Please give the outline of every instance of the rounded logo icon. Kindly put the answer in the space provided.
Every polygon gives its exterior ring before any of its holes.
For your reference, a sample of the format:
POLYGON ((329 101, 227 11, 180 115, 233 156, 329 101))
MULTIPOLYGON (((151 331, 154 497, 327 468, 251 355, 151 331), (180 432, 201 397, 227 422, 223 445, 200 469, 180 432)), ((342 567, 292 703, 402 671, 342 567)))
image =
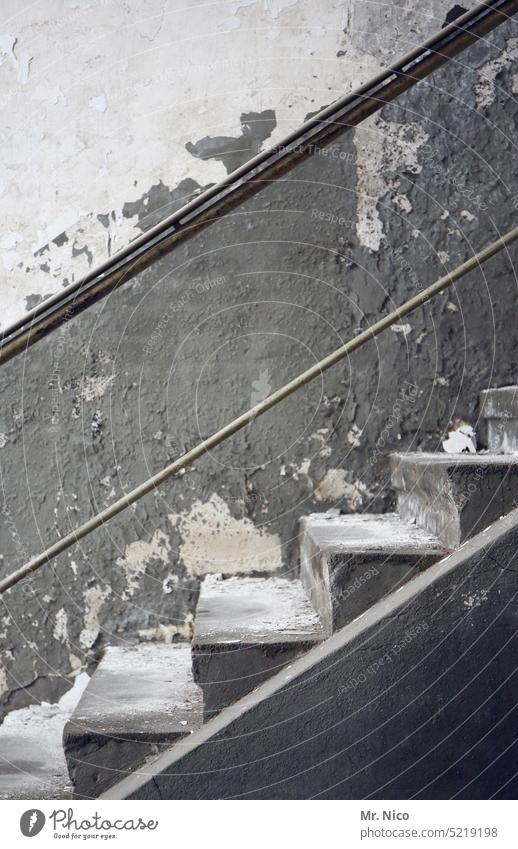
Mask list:
POLYGON ((20 829, 23 835, 27 837, 33 837, 40 833, 45 823, 46 818, 43 812, 38 809, 30 809, 23 813, 20 819, 20 829))

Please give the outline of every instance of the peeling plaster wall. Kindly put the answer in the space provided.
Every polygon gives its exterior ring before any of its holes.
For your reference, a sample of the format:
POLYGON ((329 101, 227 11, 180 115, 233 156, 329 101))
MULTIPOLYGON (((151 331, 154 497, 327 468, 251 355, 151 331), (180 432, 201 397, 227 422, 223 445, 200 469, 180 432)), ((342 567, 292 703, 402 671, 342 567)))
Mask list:
POLYGON ((209 4, 200 0, 45 0, 22 9, 14 0, 0 0, 0 83, 2 112, 9 117, 0 131, 0 215, 5 224, 0 235, 0 268, 3 272, 1 328, 66 283, 80 278, 88 269, 124 245, 140 231, 252 156, 265 140, 273 144, 301 123, 305 116, 370 77, 397 51, 409 47, 403 33, 408 26, 411 43, 440 26, 449 3, 433 1, 418 14, 401 4, 363 4, 350 0, 227 0, 209 4))
MULTIPOLYGON (((517 117, 514 21, 462 57, 463 75, 453 64, 212 227, 0 371, 0 569, 6 574, 268 393, 510 226, 517 187, 513 135, 517 117)), ((170 3, 109 4, 83 0, 37 4, 28 20, 4 0, 1 74, 10 117, 1 177, 5 251, 1 320, 7 322, 118 247, 294 126, 442 24, 451 4, 434 2, 418 14, 408 6, 353 3, 265 2, 190 3, 187 12, 170 3)), ((468 279, 265 416, 2 598, 0 687, 7 710, 43 699, 55 701, 107 643, 189 639, 200 574, 249 570, 296 574, 296 519, 314 510, 381 511, 392 507, 386 456, 393 449, 436 450, 454 418, 476 423, 479 390, 516 381, 516 283, 509 259, 501 255, 468 279)))

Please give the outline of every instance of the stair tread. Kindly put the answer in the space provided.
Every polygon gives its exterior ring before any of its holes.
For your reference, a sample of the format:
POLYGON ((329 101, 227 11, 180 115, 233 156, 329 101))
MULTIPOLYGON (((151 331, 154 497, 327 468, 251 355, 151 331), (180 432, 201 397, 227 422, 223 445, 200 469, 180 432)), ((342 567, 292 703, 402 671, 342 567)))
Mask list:
POLYGON ((69 723, 87 732, 117 733, 137 739, 153 736, 188 734, 202 725, 203 706, 201 690, 193 681, 190 645, 143 644, 131 647, 108 647, 100 664, 93 676, 69 723))
POLYGON ((210 645, 217 643, 267 644, 303 641, 317 641, 324 637, 323 628, 300 581, 291 580, 280 577, 231 577, 226 579, 210 575, 202 583, 195 621, 193 646, 210 645))
POLYGON ((396 513, 378 514, 353 514, 336 516, 320 513, 301 518, 301 531, 310 537, 313 544, 321 551, 351 553, 402 553, 409 554, 440 553, 445 551, 439 540, 415 524, 405 521, 396 513))

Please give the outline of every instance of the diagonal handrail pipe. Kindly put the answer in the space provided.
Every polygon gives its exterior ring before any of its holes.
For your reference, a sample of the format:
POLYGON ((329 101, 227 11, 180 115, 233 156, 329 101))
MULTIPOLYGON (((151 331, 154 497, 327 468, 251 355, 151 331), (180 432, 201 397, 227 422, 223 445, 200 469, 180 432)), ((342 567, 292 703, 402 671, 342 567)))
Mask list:
POLYGON ((276 179, 294 168, 304 157, 312 155, 319 146, 325 146, 334 138, 350 130, 446 63, 479 39, 518 12, 518 0, 487 0, 458 18, 357 89, 319 112, 275 146, 259 154, 133 241, 84 277, 43 302, 4 330, 0 338, 0 365, 26 350, 31 345, 119 287, 174 249, 177 244, 190 238, 276 179))
POLYGON ((420 307, 451 286, 458 280, 518 239, 518 225, 447 274, 360 333, 290 381, 256 405, 252 407, 173 462, 58 541, 0 582, 0 595, 4 592, 97 529, 144 496, 154 490, 167 480, 278 404, 290 395, 307 384, 409 314, 420 307))

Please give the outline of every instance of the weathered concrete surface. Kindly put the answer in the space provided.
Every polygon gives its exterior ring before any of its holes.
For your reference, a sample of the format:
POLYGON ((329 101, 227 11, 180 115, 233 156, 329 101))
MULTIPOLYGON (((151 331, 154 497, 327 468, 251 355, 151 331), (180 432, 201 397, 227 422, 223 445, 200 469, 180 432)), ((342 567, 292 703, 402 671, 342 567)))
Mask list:
POLYGON ((427 568, 447 553, 438 540, 415 525, 402 520, 397 513, 341 516, 312 514, 301 519, 299 528, 301 580, 328 634, 343 626, 367 610, 370 606, 414 576, 417 571, 427 568))
POLYGON ((233 577, 224 580, 218 576, 208 576, 202 583, 195 619, 192 649, 194 679, 203 690, 205 716, 210 716, 243 696, 267 678, 283 668, 325 636, 320 620, 300 582, 278 577, 265 578, 233 577))
POLYGON ((106 798, 202 799, 206 798, 449 799, 515 799, 518 788, 516 769, 517 668, 516 596, 518 587, 518 513, 517 509, 445 559, 431 567, 293 664, 290 674, 281 673, 211 721, 189 740, 189 750, 177 756, 172 750, 148 765, 148 775, 135 776, 113 788, 106 798))
POLYGON ((518 453, 518 386, 508 386, 482 391, 480 398, 481 415, 486 419, 487 435, 487 444, 490 451, 498 453, 518 453))
POLYGON ((81 673, 77 678, 73 687, 55 704, 43 703, 11 712, 0 728, 0 799, 63 799, 71 797, 72 790, 62 745, 63 728, 77 704, 88 681, 87 673, 81 673))
MULTIPOLYGON (((512 225, 512 199, 518 193, 514 145, 518 106, 513 91, 513 21, 461 59, 426 82, 367 125, 333 145, 130 284, 0 371, 1 574, 8 573, 236 414, 349 337, 512 225)), ((5 711, 43 698, 53 702, 69 687, 77 670, 94 662, 108 642, 189 639, 203 563, 223 562, 230 529, 234 555, 276 574, 296 568, 296 524, 301 515, 321 510, 382 512, 393 507, 385 455, 392 450, 436 450, 455 417, 477 425, 479 391, 515 381, 518 343, 515 321, 516 285, 510 254, 498 256, 435 301, 253 425, 177 478, 3 597, 0 692, 5 711)), ((127 191, 133 160, 120 157, 131 232, 146 226, 225 172, 221 159, 182 158, 181 173, 167 172, 161 185, 148 175, 150 149, 138 135, 138 152, 148 163, 134 191, 127 191)), ((352 21, 336 28, 336 54, 360 37, 381 62, 408 48, 408 25, 385 32, 382 15, 413 17, 417 34, 442 22, 450 3, 435 17, 413 9, 356 3, 352 21), (364 16, 374 15, 376 24, 363 26, 364 16)), ((295 113, 296 123, 350 86, 357 67, 350 55, 336 57, 339 84, 315 81, 323 90, 300 93, 302 106, 278 110, 266 93, 234 110, 235 127, 204 125, 181 141, 242 135, 240 114, 275 109, 278 134, 287 130, 286 114, 295 113)), ((103 214, 104 245, 118 233, 125 241, 118 198, 92 210, 103 214)), ((167 163, 177 162, 178 145, 158 122, 167 163)), ((75 241, 73 226, 68 243, 50 245, 54 272, 75 241)), ((93 181, 81 172, 65 176, 83 195, 93 181)), ((316 60, 311 49, 300 51, 307 72, 316 60)), ((92 254, 96 243, 94 231, 83 234, 92 254)), ((76 261, 89 264, 85 252, 76 261)))
POLYGON ((392 483, 397 493, 399 513, 403 519, 415 522, 438 538, 445 547, 452 549, 481 530, 516 506, 518 499, 518 458, 511 455, 505 456, 494 454, 451 454, 409 453, 391 455, 392 483))
POLYGON ((192 679, 190 646, 144 645, 130 648, 108 648, 86 691, 63 731, 63 747, 76 798, 93 798, 126 774, 141 765, 147 758, 200 727, 203 715, 202 694, 192 679))

